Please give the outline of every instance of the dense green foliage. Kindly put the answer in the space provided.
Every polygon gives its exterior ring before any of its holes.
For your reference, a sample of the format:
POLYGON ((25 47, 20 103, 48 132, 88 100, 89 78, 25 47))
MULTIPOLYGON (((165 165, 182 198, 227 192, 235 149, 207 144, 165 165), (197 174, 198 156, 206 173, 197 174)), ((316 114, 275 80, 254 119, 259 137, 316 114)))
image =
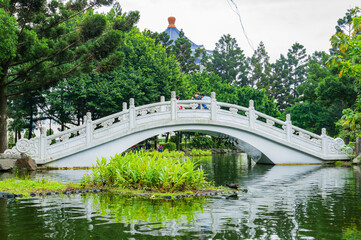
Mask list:
POLYGON ((164 143, 160 144, 162 145, 164 150, 174 151, 178 148, 177 147, 176 143, 172 142, 166 142, 168 143, 164 143))
POLYGON ((75 1, 46 1, 42 0, 24 1, 6 1, 0 1, 0 153, 7 148, 7 113, 9 101, 25 94, 32 95, 38 90, 49 88, 58 82, 66 78, 73 77, 82 73, 94 71, 103 72, 113 70, 121 61, 121 53, 116 51, 121 44, 123 32, 128 31, 139 19, 138 12, 126 14, 121 12, 118 4, 109 16, 94 13, 93 8, 112 5, 113 0, 75 1))
POLYGON ((110 158, 108 163, 107 159, 103 158, 97 160, 97 166, 92 167, 92 172, 84 176, 83 180, 87 184, 92 184, 98 186, 103 186, 147 190, 172 192, 177 191, 194 190, 199 189, 208 185, 206 181, 202 170, 196 169, 197 163, 192 161, 189 157, 184 157, 184 153, 180 152, 173 152, 165 151, 161 153, 157 151, 153 152, 145 152, 141 151, 135 153, 129 152, 122 155, 118 154, 110 158))
POLYGON ((192 139, 192 143, 190 145, 191 148, 200 149, 210 149, 214 148, 221 149, 233 149, 234 147, 234 145, 226 140, 226 139, 218 137, 211 137, 204 134, 196 133, 192 139))
MULTIPOLYGON (((339 120, 338 125, 342 127, 342 131, 341 133, 343 137, 347 137, 351 140, 353 140, 357 137, 361 137, 360 130, 361 127, 359 118, 361 110, 360 99, 361 95, 360 91, 361 71, 361 21, 360 10, 357 6, 356 8, 348 10, 344 18, 339 19, 336 29, 336 34, 333 35, 330 40, 335 53, 330 57, 329 62, 331 66, 337 66, 339 69, 339 74, 340 79, 349 76, 353 78, 354 90, 357 95, 357 100, 352 105, 346 106, 341 119, 339 120)), ((336 94, 337 98, 340 94, 336 94)))

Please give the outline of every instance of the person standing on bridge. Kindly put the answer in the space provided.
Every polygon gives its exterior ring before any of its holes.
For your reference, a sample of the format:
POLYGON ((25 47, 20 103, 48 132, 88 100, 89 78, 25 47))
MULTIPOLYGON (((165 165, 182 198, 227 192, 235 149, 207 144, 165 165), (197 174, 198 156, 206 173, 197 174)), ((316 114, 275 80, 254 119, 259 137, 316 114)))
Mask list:
MULTIPOLYGON (((205 95, 206 94, 202 93, 201 97, 203 101, 211 101, 211 98, 210 97, 205 95)), ((203 108, 207 110, 208 110, 208 108, 206 104, 202 104, 203 108)))
MULTIPOLYGON (((199 92, 195 92, 194 95, 195 96, 194 99, 197 100, 202 100, 202 97, 201 97, 199 92)), ((197 105, 196 109, 201 109, 201 105, 199 103, 198 106, 197 105)))
MULTIPOLYGON (((181 105, 179 105, 179 110, 183 110, 183 106, 181 105)), ((176 100, 179 101, 180 99, 180 97, 178 96, 176 96, 176 100)))

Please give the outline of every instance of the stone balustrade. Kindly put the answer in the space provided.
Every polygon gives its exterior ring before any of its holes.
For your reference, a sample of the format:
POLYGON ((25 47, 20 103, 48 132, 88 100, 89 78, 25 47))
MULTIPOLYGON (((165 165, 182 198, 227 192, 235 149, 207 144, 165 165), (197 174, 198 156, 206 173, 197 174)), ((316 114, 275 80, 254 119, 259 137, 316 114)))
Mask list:
POLYGON ((346 147, 342 139, 338 138, 334 139, 326 135, 326 129, 322 129, 322 134, 318 135, 308 131, 292 125, 291 116, 287 114, 286 121, 280 120, 257 111, 255 109, 253 100, 250 100, 248 107, 227 103, 217 102, 215 92, 211 93, 211 101, 193 100, 181 100, 177 101, 175 97, 175 92, 172 92, 170 101, 166 101, 164 96, 161 97, 159 102, 136 107, 134 103, 134 99, 130 99, 128 108, 127 103, 123 103, 123 111, 93 121, 90 112, 84 118, 84 124, 50 136, 46 136, 46 128, 41 128, 41 135, 30 140, 24 139, 19 140, 14 148, 6 150, 5 154, 25 153, 33 158, 38 164, 42 164, 62 158, 80 151, 85 151, 100 144, 104 144, 111 139, 116 139, 131 133, 139 132, 143 129, 149 128, 153 124, 161 121, 171 123, 175 125, 180 124, 190 124, 189 120, 201 124, 210 124, 224 126, 230 126, 241 131, 247 131, 264 137, 277 142, 288 145, 298 151, 302 151, 308 154, 313 154, 322 159, 344 159, 350 154, 352 154, 352 149, 346 147), (207 110, 201 105, 206 104, 207 110), (196 108, 200 105, 200 109, 196 108))

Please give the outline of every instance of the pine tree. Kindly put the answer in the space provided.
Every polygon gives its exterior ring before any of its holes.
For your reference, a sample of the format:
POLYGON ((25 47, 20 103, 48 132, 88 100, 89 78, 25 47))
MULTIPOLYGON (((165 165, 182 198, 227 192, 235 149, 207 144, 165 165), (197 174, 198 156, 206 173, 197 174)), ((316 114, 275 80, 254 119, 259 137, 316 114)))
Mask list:
POLYGON ((249 71, 248 82, 249 80, 249 86, 253 88, 264 89, 265 89, 268 94, 270 90, 270 81, 271 69, 271 65, 269 61, 270 58, 267 52, 263 43, 261 41, 258 47, 254 52, 254 53, 251 58, 248 59, 249 71))
POLYGON ((33 0, 31 1, 0 1, 0 153, 7 149, 7 108, 8 100, 44 88, 48 88, 64 78, 86 72, 95 71, 104 72, 113 70, 121 61, 121 55, 115 51, 121 43, 122 32, 129 30, 139 19, 139 12, 134 12, 127 14, 122 14, 119 5, 111 18, 100 14, 94 14, 92 8, 111 5, 113 1, 107 0, 57 1, 33 0))
POLYGON ((211 60, 207 66, 207 70, 213 72, 218 75, 222 78, 224 82, 233 83, 240 84, 238 85, 246 86, 248 82, 247 77, 247 62, 243 50, 240 49, 235 39, 229 35, 223 35, 218 42, 212 56, 211 60))
POLYGON ((199 70, 199 66, 195 63, 195 57, 193 53, 192 52, 191 45, 190 41, 186 38, 184 33, 182 29, 179 34, 179 38, 175 40, 175 42, 173 46, 172 47, 171 53, 175 55, 179 63, 181 71, 184 73, 192 73, 198 70, 199 70))

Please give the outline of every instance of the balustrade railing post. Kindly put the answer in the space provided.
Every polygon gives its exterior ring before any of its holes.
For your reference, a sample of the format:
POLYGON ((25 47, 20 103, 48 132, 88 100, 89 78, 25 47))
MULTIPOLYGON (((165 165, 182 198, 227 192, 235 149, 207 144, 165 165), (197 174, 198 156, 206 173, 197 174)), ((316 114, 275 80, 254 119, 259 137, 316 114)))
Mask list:
MULTIPOLYGON (((127 109, 127 103, 125 102, 123 102, 122 106, 122 110, 124 113, 127 109)), ((126 116, 127 115, 123 114, 123 119, 121 119, 125 121, 126 120, 126 116)))
MULTIPOLYGON (((160 107, 160 111, 163 112, 165 112, 166 111, 166 107, 167 106, 163 105, 160 107)), ((163 103, 165 102, 165 97, 164 96, 160 96, 160 102, 164 102, 163 103)))
POLYGON ((286 127, 285 132, 286 130, 286 138, 287 142, 291 142, 292 140, 292 133, 293 135, 292 127, 291 116, 292 115, 288 114, 286 116, 286 122, 285 120, 286 127))
POLYGON ((253 129, 255 124, 256 118, 256 116, 254 106, 254 102, 255 101, 251 100, 249 102, 249 106, 248 117, 250 129, 251 128, 253 129))
POLYGON ((326 156, 328 153, 328 139, 326 131, 326 128, 322 128, 321 138, 322 148, 322 154, 326 156))
POLYGON ((92 142, 93 138, 93 126, 91 112, 87 112, 86 115, 86 144, 88 144, 92 142))
POLYGON ((171 120, 177 120, 177 106, 176 93, 177 92, 173 91, 171 93, 171 120))
POLYGON ((39 157, 41 162, 45 161, 46 152, 47 144, 46 127, 41 127, 40 130, 40 140, 39 153, 39 157))
POLYGON ((218 111, 216 98, 216 94, 215 92, 211 92, 211 120, 217 120, 217 111, 218 111))
POLYGON ((129 111, 129 125, 130 129, 133 129, 135 127, 136 123, 135 108, 134 98, 130 98, 129 111))

